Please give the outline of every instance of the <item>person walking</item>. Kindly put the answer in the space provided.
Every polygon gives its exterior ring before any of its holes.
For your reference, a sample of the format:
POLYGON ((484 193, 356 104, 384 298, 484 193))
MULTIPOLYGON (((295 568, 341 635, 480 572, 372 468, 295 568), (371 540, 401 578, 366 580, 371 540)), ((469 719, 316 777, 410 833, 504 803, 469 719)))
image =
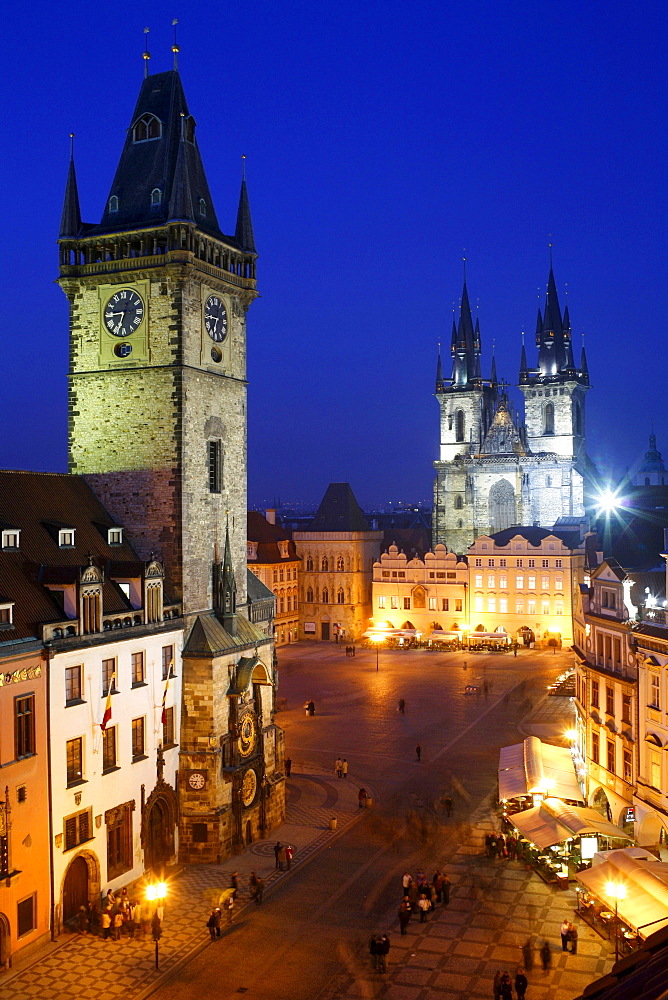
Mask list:
POLYGON ((286 846, 281 844, 279 848, 278 855, 278 865, 279 871, 284 871, 284 866, 286 862, 287 858, 286 853, 286 846))
POLYGON ((111 915, 111 911, 109 907, 105 907, 101 914, 101 919, 102 935, 104 940, 109 940, 111 933, 111 926, 112 920, 111 915))
POLYGON ((403 895, 405 896, 409 888, 410 884, 412 880, 412 877, 410 873, 406 871, 402 877, 402 885, 403 895))
POLYGON ((421 745, 418 743, 416 747, 416 754, 418 763, 421 759, 421 745))
POLYGON ((264 883, 263 878, 257 877, 256 882, 255 902, 258 906, 262 904, 264 888, 264 883))
POLYGON ((123 914, 121 910, 117 909, 113 917, 113 939, 116 941, 120 941, 121 935, 121 931, 123 923, 123 914))
POLYGON ((446 816, 449 817, 452 815, 453 804, 452 799, 449 795, 444 798, 444 804, 446 812, 446 816))
POLYGON ((274 847, 275 861, 275 866, 277 870, 279 867, 279 854, 281 846, 280 841, 277 841, 274 847))
POLYGON ((342 778, 342 761, 340 757, 337 757, 335 764, 335 772, 338 778, 342 778))
POLYGON ((501 992, 501 986, 502 974, 500 970, 497 970, 494 977, 493 984, 493 990, 494 1000, 500 1000, 501 992))
POLYGON ((570 923, 565 917, 560 927, 560 931, 562 946, 562 951, 564 952, 568 951, 568 942, 570 938, 570 923))
POLYGON ((347 760, 344 758, 342 761, 341 769, 343 778, 345 779, 347 778, 348 770, 349 765, 348 764, 347 760))
POLYGON ((380 939, 377 946, 378 954, 378 966, 381 973, 387 973, 387 958, 390 948, 390 943, 389 938, 385 933, 380 939))
POLYGON ((85 935, 88 928, 88 915, 85 906, 81 905, 79 908, 77 915, 77 923, 79 935, 85 935))
POLYGON ((435 903, 442 903, 443 883, 443 878, 439 870, 436 870, 432 880, 432 884, 435 896, 435 903))
POLYGON ((238 893, 238 872, 233 872, 230 877, 230 887, 233 891, 232 894, 232 898, 236 900, 238 893))
POLYGON ((229 895, 225 900, 223 904, 223 908, 225 912, 228 927, 232 924, 233 920, 234 899, 233 895, 229 895))
POLYGON ((450 900, 450 889, 451 883, 449 878, 446 873, 443 876, 442 892, 443 900, 443 905, 448 905, 450 900))
POLYGON ((212 909, 209 917, 207 921, 206 925, 209 931, 211 940, 214 941, 216 940, 216 926, 215 909, 212 909))
POLYGON ((399 711, 401 714, 405 714, 405 700, 402 698, 399 699, 398 707, 399 711))
POLYGON ((294 853, 294 848, 288 844, 285 849, 287 870, 289 871, 291 868, 292 861, 294 853))
POLYGON ((517 969, 515 980, 515 991, 517 995, 517 1000, 524 1000, 527 987, 528 987, 528 980, 521 967, 517 969))
POLYGON ((398 913, 400 926, 400 932, 402 936, 406 934, 406 928, 411 919, 412 909, 410 901, 406 894, 401 902, 398 913))
POLYGON ((132 906, 132 916, 134 927, 134 936, 139 936, 142 932, 141 909, 141 904, 135 899, 132 906))
POLYGON ((422 923, 426 922, 426 917, 428 912, 431 907, 431 904, 428 899, 426 893, 421 893, 417 904, 420 911, 420 922, 422 923))
POLYGON ((361 787, 358 793, 358 802, 359 808, 365 808, 366 804, 367 795, 366 791, 364 787, 361 787))
POLYGON ((378 944, 379 944, 377 936, 374 934, 370 937, 369 944, 369 952, 371 956, 372 967, 376 972, 378 969, 378 944))
POLYGON ((512 981, 508 972, 504 970, 500 985, 500 992, 501 1000, 512 1000, 512 981))
POLYGON ((289 758, 285 758, 285 764, 286 776, 288 779, 291 775, 291 769, 292 763, 291 758, 287 757, 289 758))
POLYGON ((545 940, 543 945, 540 950, 541 959, 544 973, 548 971, 551 965, 551 950, 550 946, 549 941, 545 940))
POLYGON ((569 932, 571 945, 571 954, 577 954, 578 934, 577 927, 571 923, 569 932))
POLYGON ((216 907, 214 911, 216 937, 219 938, 221 937, 221 931, 222 913, 220 907, 216 907))
POLYGON ((522 946, 522 950, 524 963, 524 967, 527 971, 531 971, 533 967, 533 948, 531 938, 529 937, 522 946))

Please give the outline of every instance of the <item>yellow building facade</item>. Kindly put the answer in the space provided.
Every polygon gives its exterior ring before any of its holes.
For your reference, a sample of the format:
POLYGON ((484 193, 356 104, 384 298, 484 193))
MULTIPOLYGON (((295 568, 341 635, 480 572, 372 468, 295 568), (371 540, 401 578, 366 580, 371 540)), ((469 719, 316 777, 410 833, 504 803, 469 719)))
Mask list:
POLYGON ((468 567, 466 562, 447 550, 444 544, 438 544, 433 551, 425 553, 424 558, 414 557, 410 559, 393 544, 373 565, 373 609, 371 625, 395 629, 416 630, 423 638, 437 631, 459 631, 466 622, 468 577, 468 567))

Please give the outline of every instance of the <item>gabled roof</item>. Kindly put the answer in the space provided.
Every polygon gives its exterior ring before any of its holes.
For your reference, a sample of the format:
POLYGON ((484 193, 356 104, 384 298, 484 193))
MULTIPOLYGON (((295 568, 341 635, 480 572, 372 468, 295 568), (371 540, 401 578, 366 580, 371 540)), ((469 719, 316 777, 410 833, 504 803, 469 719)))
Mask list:
POLYGON ((303 529, 309 531, 335 532, 340 531, 371 531, 370 527, 348 483, 330 483, 327 489, 316 514, 311 522, 303 529))
POLYGON ((257 511, 248 511, 247 516, 247 537, 248 541, 257 543, 257 558, 248 561, 256 564, 275 563, 283 563, 301 558, 297 555, 294 542, 292 541, 290 533, 280 525, 268 522, 265 516, 257 511), (288 555, 284 558, 278 543, 288 541, 288 555))
POLYGON ((60 620, 64 615, 58 597, 47 589, 46 582, 56 587, 76 584, 82 568, 92 562, 104 571, 103 607, 106 614, 131 610, 131 606, 120 589, 114 584, 109 571, 112 563, 137 563, 137 556, 127 542, 111 546, 100 528, 117 526, 83 478, 74 475, 0 470, 0 520, 20 529, 19 549, 0 551, 0 592, 14 603, 13 630, 0 630, 0 640, 35 635, 37 625, 60 620), (60 524, 75 528, 75 546, 59 548, 57 532, 48 527, 60 524))
POLYGON ((566 547, 572 550, 579 548, 581 543, 579 532, 573 532, 530 526, 516 525, 488 536, 493 540, 497 546, 504 547, 516 536, 521 536, 532 546, 539 547, 544 539, 550 537, 555 537, 562 541, 566 547))

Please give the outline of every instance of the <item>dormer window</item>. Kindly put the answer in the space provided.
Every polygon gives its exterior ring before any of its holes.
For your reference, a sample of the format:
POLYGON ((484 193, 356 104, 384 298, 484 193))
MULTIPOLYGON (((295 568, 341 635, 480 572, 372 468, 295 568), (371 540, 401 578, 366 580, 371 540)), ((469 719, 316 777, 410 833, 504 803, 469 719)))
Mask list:
POLYGON ((73 548, 75 543, 75 529, 71 528, 59 529, 58 536, 58 544, 60 548, 73 548))
POLYGON ((199 213, 202 218, 206 218, 206 203, 204 199, 200 197, 199 202, 199 213))
POLYGON ((153 206, 160 205, 162 200, 162 194, 160 188, 154 188, 151 193, 151 205, 153 206))
POLYGON ((20 529, 7 529, 2 531, 2 550, 14 550, 19 548, 19 543, 20 529))
POLYGON ((121 545, 123 541, 123 534, 122 536, 123 529, 119 527, 108 528, 108 544, 115 546, 121 545))
POLYGON ((117 195, 112 195, 109 199, 108 205, 108 209, 109 213, 114 213, 118 212, 119 208, 119 203, 117 195))
POLYGON ((278 542, 281 556, 284 559, 289 557, 289 540, 283 540, 278 542))
POLYGON ((0 628, 5 628, 13 625, 13 612, 14 602, 0 602, 0 628))
POLYGON ((247 541, 247 559, 257 559, 257 543, 252 541, 247 541))
POLYGON ((133 128, 133 141, 136 143, 160 138, 162 134, 162 125, 158 118, 149 114, 145 114, 136 122, 133 128))

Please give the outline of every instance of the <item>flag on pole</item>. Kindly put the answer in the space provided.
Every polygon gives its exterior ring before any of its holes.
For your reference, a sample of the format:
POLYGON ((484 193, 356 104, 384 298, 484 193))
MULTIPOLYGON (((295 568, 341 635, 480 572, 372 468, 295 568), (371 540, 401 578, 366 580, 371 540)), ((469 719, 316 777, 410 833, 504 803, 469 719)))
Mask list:
POLYGON ((168 673, 162 701, 161 724, 164 726, 166 722, 166 699, 169 686, 169 680, 171 676, 173 665, 173 659, 169 665, 168 673))
POLYGON ((104 732, 111 719, 112 715, 112 692, 114 685, 116 674, 112 673, 109 684, 106 702, 105 709, 101 725, 101 730, 104 732))

